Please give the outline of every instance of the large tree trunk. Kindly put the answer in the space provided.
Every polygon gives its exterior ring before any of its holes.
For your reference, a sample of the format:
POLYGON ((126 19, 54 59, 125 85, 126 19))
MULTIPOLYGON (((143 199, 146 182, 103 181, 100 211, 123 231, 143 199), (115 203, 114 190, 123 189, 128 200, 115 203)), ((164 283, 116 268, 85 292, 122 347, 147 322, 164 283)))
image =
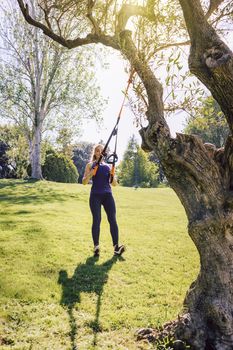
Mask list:
POLYGON ((233 224, 232 217, 223 215, 219 217, 208 216, 203 220, 189 226, 189 233, 198 249, 201 259, 201 269, 198 277, 191 287, 185 299, 185 306, 190 317, 190 330, 189 334, 183 334, 192 345, 197 349, 214 349, 225 350, 233 348, 233 283, 232 279, 233 273, 233 245, 232 228, 233 224))
POLYGON ((40 122, 37 126, 37 123, 34 127, 34 131, 32 143, 31 156, 30 154, 31 162, 31 177, 39 180, 43 178, 42 174, 41 163, 41 125, 40 122))
POLYGON ((184 309, 187 323, 177 322, 174 329, 176 337, 181 339, 192 345, 193 349, 199 350, 203 349, 229 350, 233 348, 233 226, 232 203, 232 193, 229 189, 229 177, 223 174, 224 155, 222 150, 218 150, 205 145, 194 136, 178 135, 171 148, 170 157, 164 161, 165 172, 170 183, 180 199, 186 211, 189 223, 188 228, 189 234, 197 248, 200 255, 200 270, 197 280, 191 285, 184 302, 184 309))
MULTIPOLYGON (((196 246, 200 255, 200 272, 197 279, 191 286, 185 298, 184 306, 188 316, 188 322, 187 327, 176 328, 177 337, 182 337, 196 349, 203 349, 229 350, 233 349, 233 191, 233 138, 229 136, 224 149, 217 150, 213 147, 202 145, 195 137, 178 136, 171 154, 173 158, 171 164, 175 161, 175 165, 169 168, 169 162, 165 161, 168 177, 186 210, 189 223, 189 234, 196 246), (181 169, 177 169, 177 164, 180 164, 181 169)), ((191 41, 191 47, 189 61, 190 70, 206 85, 220 105, 227 119, 231 134, 233 130, 233 54, 229 49, 220 39, 205 18, 199 0, 180 0, 183 10, 191 41)))
POLYGON ((191 285, 184 302, 184 317, 180 317, 173 324, 171 335, 188 343, 196 350, 214 349, 219 350, 233 350, 233 222, 232 161, 232 137, 228 138, 225 149, 218 149, 213 145, 203 143, 201 139, 193 135, 177 134, 177 138, 171 138, 163 114, 162 91, 159 83, 146 67, 139 60, 129 32, 125 31, 122 35, 127 43, 124 53, 138 72, 147 90, 149 105, 147 115, 149 123, 147 127, 141 130, 141 135, 143 139, 143 146, 145 150, 155 150, 160 160, 165 174, 171 186, 177 194, 185 209, 189 223, 188 228, 189 234, 197 248, 200 255, 200 272, 196 281, 191 285))
POLYGON ((200 350, 233 350, 233 209, 233 193, 230 188, 230 179, 229 172, 225 170, 227 168, 226 155, 223 150, 204 144, 197 136, 178 134, 175 140, 170 137, 170 142, 161 142, 158 137, 158 131, 149 126, 141 132, 144 138, 144 147, 152 147, 159 156, 166 176, 171 186, 176 192, 186 211, 188 222, 188 232, 198 250, 200 257, 200 271, 196 280, 190 287, 184 301, 183 317, 179 317, 172 325, 168 325, 169 333, 177 339, 180 339, 191 345, 191 349, 200 350))
MULTIPOLYGON (((33 140, 32 144, 33 144, 31 155, 31 166, 32 172, 31 177, 38 180, 42 179, 41 158, 41 151, 42 129, 42 125, 44 117, 44 109, 41 105, 41 82, 43 67, 40 63, 39 53, 38 40, 37 41, 38 35, 38 28, 34 28, 34 34, 36 39, 34 44, 35 64, 34 70, 35 78, 35 83, 33 87, 33 94, 35 110, 33 130, 34 131, 33 136, 33 140)), ((34 4, 32 2, 32 10, 34 17, 35 15, 34 4)))

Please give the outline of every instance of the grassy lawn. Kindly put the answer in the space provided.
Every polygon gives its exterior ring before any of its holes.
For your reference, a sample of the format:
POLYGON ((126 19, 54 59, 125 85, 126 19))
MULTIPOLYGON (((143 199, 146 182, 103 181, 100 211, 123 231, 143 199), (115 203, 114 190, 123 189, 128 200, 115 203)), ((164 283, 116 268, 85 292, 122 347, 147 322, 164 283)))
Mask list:
POLYGON ((120 231, 120 242, 128 247, 123 259, 114 258, 107 220, 103 211, 101 227, 101 255, 99 259, 92 258, 91 219, 88 202, 90 186, 45 182, 31 182, 15 180, 0 180, 0 187, 0 325, 0 348, 4 350, 8 349, 27 350, 59 350, 152 349, 152 345, 142 342, 136 342, 134 332, 142 327, 156 327, 176 317, 181 310, 186 290, 197 274, 199 265, 197 253, 193 244, 187 233, 187 223, 184 211, 174 192, 169 188, 152 189, 114 188, 114 195, 117 206, 117 214, 120 231))

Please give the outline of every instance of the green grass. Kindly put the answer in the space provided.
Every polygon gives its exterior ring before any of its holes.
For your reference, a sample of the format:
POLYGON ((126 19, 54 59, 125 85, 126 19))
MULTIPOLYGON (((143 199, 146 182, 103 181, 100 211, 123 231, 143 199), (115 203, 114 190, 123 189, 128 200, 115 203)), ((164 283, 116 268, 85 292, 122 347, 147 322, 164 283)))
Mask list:
POLYGON ((135 331, 142 327, 157 327, 169 320, 174 319, 181 310, 184 297, 189 285, 196 277, 199 266, 198 257, 194 246, 187 233, 187 224, 184 211, 174 192, 169 188, 151 189, 114 188, 114 195, 117 206, 117 214, 120 231, 120 242, 126 244, 127 250, 123 259, 113 258, 113 250, 107 220, 103 211, 101 227, 101 255, 99 260, 92 258, 91 219, 88 202, 90 187, 70 184, 61 184, 43 181, 33 182, 10 180, 1 180, 0 185, 0 304, 0 349, 35 350, 98 350, 113 349, 117 350, 152 349, 151 344, 135 341, 135 331))

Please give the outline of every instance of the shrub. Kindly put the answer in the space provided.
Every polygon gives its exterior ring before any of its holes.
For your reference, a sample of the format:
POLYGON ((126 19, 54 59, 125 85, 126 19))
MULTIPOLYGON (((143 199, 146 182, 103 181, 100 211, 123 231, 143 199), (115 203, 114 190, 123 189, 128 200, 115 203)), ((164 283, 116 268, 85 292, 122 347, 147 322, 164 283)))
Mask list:
POLYGON ((78 179, 78 172, 75 166, 71 160, 62 154, 56 153, 54 150, 50 150, 46 152, 45 161, 44 165, 42 167, 42 172, 43 176, 46 180, 59 182, 70 183, 77 183, 78 179))

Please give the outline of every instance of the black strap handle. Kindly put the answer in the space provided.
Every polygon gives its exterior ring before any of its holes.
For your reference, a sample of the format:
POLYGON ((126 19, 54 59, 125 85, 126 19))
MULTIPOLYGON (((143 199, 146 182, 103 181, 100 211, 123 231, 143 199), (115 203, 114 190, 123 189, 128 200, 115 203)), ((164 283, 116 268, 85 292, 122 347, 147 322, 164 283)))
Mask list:
POLYGON ((110 164, 114 164, 118 161, 118 157, 116 153, 113 153, 109 155, 106 159, 106 163, 110 164))

